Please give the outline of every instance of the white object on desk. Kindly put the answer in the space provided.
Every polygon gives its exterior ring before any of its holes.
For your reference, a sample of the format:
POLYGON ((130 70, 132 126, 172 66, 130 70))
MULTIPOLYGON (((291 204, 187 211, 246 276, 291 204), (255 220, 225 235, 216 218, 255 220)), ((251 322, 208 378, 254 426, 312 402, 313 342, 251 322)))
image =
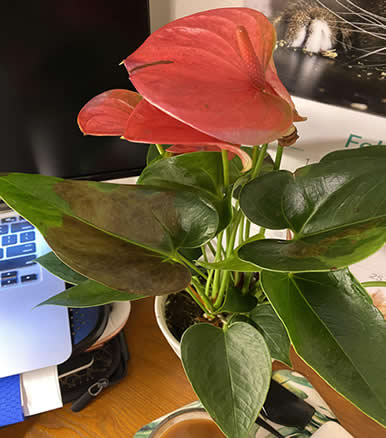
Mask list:
POLYGON ((25 416, 29 416, 55 409, 63 407, 63 405, 59 383, 57 366, 52 366, 25 373, 21 375, 20 384, 21 382, 21 392, 23 411, 25 416))
POLYGON ((312 436, 312 438, 352 438, 354 437, 350 434, 341 426, 338 423, 330 421, 321 426, 312 436))

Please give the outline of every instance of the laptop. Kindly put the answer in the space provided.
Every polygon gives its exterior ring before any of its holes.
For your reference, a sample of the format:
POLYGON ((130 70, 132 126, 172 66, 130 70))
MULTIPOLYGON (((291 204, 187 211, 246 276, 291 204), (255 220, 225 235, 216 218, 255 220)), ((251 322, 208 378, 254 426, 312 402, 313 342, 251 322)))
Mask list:
POLYGON ((65 289, 65 283, 47 271, 34 261, 38 257, 50 251, 42 236, 34 226, 10 209, 7 205, 0 201, 0 348, 0 378, 59 364, 67 360, 72 353, 72 347, 68 308, 50 305, 35 307, 40 303, 61 292, 65 289))

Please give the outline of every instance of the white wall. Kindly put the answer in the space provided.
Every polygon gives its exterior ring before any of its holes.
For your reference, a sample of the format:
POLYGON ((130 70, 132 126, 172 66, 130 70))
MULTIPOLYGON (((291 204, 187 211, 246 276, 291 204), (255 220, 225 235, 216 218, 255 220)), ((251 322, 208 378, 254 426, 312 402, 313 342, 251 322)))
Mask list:
MULTIPOLYGON (((167 23, 177 18, 205 10, 223 7, 237 7, 244 6, 245 2, 244 0, 150 0, 150 8, 151 30, 153 31, 167 23)), ((266 0, 259 0, 264 2, 266 0)))

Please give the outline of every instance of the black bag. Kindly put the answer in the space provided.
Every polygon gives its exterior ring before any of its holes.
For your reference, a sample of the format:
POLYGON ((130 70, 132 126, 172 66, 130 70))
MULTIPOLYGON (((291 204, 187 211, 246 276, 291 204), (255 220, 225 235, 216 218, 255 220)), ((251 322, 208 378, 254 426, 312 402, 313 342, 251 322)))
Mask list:
POLYGON ((59 381, 63 404, 72 402, 72 411, 78 412, 89 404, 105 388, 119 381, 127 375, 129 354, 123 329, 113 338, 98 349, 91 351, 84 351, 96 342, 103 332, 107 324, 110 311, 110 305, 96 307, 81 309, 70 309, 70 316, 73 344, 73 353, 69 359, 58 367, 59 381))

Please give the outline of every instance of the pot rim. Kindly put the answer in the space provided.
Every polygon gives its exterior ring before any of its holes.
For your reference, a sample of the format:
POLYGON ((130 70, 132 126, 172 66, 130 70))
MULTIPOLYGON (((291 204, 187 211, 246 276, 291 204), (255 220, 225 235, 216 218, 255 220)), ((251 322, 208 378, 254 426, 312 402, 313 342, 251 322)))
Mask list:
POLYGON ((162 333, 176 354, 181 360, 181 352, 180 343, 174 336, 170 331, 166 323, 165 312, 165 305, 168 295, 161 296, 156 296, 154 306, 155 314, 157 323, 162 333))

